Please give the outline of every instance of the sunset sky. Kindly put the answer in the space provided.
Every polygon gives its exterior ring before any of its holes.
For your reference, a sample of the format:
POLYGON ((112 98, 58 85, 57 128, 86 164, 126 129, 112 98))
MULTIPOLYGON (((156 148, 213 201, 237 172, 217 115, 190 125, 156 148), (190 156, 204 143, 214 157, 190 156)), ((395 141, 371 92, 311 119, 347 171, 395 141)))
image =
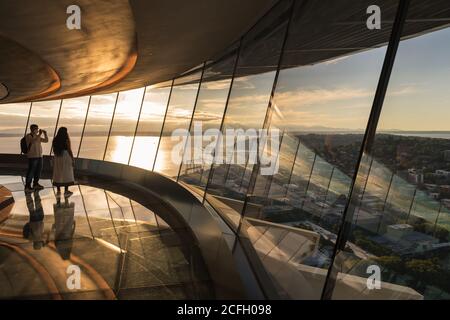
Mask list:
MULTIPOLYGON (((353 130, 362 130, 366 125, 386 48, 378 48, 314 65, 288 69, 281 71, 275 96, 277 115, 274 120, 291 130, 319 130, 319 128, 329 128, 353 130)), ((450 28, 434 32, 401 42, 390 81, 378 130, 411 130, 450 131, 450 92, 449 88, 450 70, 450 28)), ((269 73, 235 79, 230 101, 226 123, 231 125, 260 126, 268 100, 274 75, 269 73)), ((140 88, 120 93, 115 118, 116 125, 125 129, 135 126, 144 89, 140 88)), ((193 85, 185 85, 173 92, 168 120, 174 128, 179 120, 184 123, 191 114, 195 97, 193 85)), ((23 133, 30 104, 20 103, 0 105, 0 133, 10 132, 23 133)), ((217 122, 217 111, 224 102, 224 88, 229 82, 207 83, 201 87, 209 94, 204 94, 202 112, 197 115, 197 120, 217 122), (207 105, 215 107, 209 115, 207 105)), ((165 109, 168 91, 160 90, 153 90, 149 88, 145 97, 142 118, 146 122, 160 121, 165 109)), ((97 118, 101 122, 110 119, 116 96, 112 93, 93 97, 91 102, 90 123, 95 125, 97 118)), ((54 127, 60 101, 35 102, 32 112, 32 122, 39 122, 41 126, 54 127)), ((73 122, 74 127, 82 125, 87 106, 88 96, 64 101, 61 119, 69 125, 71 119, 79 119, 73 122)))

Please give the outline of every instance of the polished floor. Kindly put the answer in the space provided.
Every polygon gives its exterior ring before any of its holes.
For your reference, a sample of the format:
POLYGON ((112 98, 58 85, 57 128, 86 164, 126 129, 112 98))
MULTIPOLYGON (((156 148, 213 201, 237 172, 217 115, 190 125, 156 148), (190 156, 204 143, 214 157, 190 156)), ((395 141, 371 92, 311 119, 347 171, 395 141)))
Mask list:
POLYGON ((56 193, 49 180, 40 180, 45 190, 24 194, 22 177, 0 175, 0 190, 4 198, 12 195, 14 202, 0 205, 0 299, 207 299, 214 298, 212 286, 202 258, 194 242, 186 240, 177 229, 170 226, 151 205, 144 205, 118 193, 83 184, 72 186, 73 195, 67 198, 56 193))

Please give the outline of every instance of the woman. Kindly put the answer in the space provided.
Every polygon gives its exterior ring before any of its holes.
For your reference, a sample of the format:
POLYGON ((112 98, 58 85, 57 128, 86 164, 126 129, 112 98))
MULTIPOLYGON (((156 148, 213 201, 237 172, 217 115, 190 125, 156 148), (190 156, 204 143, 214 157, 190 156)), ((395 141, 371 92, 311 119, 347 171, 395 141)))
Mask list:
POLYGON ((74 179, 73 166, 74 158, 72 153, 70 140, 67 129, 66 127, 60 127, 53 141, 52 146, 54 154, 53 169, 53 185, 57 187, 57 193, 60 194, 61 192, 61 186, 65 187, 64 195, 68 197, 74 193, 69 191, 69 186, 74 184, 74 179))

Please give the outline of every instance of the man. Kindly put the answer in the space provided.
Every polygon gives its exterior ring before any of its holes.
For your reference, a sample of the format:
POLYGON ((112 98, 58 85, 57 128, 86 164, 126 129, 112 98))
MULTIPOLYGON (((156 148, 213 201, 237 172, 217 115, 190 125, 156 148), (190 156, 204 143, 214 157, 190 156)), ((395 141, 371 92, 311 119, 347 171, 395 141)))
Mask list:
POLYGON ((46 130, 40 130, 37 124, 31 124, 30 129, 31 133, 26 135, 26 141, 28 149, 27 155, 28 161, 28 169, 26 179, 25 192, 29 192, 41 190, 45 187, 39 184, 39 180, 41 173, 43 164, 42 153, 42 148, 41 143, 46 143, 49 141, 46 130), (31 184, 33 180, 33 188, 31 184), (42 134, 45 136, 42 138, 42 134))

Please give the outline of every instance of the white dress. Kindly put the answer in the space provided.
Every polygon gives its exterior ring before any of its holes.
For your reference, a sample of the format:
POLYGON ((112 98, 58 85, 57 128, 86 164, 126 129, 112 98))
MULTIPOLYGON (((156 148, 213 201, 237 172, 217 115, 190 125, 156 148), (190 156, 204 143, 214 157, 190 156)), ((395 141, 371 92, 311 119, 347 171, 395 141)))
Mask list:
POLYGON ((53 184, 56 186, 68 186, 74 184, 74 177, 72 159, 69 154, 67 150, 64 150, 61 156, 54 155, 53 166, 53 184))

